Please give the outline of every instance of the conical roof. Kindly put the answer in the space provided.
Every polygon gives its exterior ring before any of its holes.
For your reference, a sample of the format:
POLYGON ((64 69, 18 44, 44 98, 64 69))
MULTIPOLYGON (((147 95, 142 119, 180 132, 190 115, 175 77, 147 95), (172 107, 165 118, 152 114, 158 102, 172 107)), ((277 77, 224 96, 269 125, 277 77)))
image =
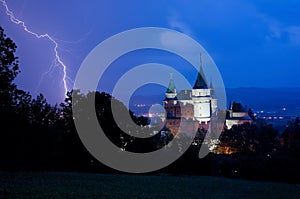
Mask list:
POLYGON ((193 89, 208 89, 208 88, 205 77, 204 75, 202 66, 200 66, 200 72, 199 70, 198 75, 195 83, 193 89))
POLYGON ((173 78, 172 74, 170 74, 170 80, 166 93, 176 93, 176 89, 173 78))

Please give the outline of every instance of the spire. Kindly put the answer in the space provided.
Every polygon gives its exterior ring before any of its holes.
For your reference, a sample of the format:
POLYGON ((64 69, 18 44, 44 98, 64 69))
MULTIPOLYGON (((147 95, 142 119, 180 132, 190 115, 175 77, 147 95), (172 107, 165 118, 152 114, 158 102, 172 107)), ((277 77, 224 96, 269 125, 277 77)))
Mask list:
POLYGON ((205 77, 202 66, 202 56, 200 52, 200 72, 199 70, 198 75, 195 83, 193 89, 208 89, 208 88, 205 77))
POLYGON ((202 54, 200 52, 200 71, 202 67, 202 54))
POLYGON ((173 74, 171 72, 170 74, 170 80, 166 93, 176 93, 176 89, 173 78, 173 74))
POLYGON ((232 110, 233 106, 232 108, 232 101, 230 99, 229 110, 232 110))
POLYGON ((209 88, 211 89, 211 94, 213 98, 215 96, 215 92, 213 87, 212 78, 210 80, 210 84, 209 88))

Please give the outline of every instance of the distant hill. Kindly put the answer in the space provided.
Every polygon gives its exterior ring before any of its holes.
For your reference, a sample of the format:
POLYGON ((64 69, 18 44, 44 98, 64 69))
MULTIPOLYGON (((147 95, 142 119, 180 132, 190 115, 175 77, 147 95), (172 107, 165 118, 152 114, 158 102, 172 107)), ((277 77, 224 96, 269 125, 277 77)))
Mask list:
POLYGON ((281 110, 285 108, 287 113, 290 115, 300 115, 300 88, 230 88, 226 90, 228 105, 230 101, 239 101, 246 105, 250 108, 257 110, 272 111, 277 111, 281 110))
MULTIPOLYGON (((281 110, 286 107, 286 114, 291 115, 300 115, 300 88, 249 88, 226 88, 227 102, 228 107, 231 100, 241 102, 249 108, 253 109, 257 111, 262 110, 272 112, 281 110)), ((162 104, 162 101, 165 97, 164 93, 159 94, 155 94, 139 95, 132 97, 130 104, 130 109, 134 111, 137 114, 146 113, 152 104, 162 104), (145 106, 140 107, 134 106, 138 104, 144 104, 145 106)))

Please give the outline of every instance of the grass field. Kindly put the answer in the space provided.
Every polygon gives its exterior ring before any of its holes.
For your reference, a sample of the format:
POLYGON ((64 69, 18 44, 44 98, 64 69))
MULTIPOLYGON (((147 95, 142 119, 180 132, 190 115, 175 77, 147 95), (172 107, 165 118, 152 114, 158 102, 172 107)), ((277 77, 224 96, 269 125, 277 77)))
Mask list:
POLYGON ((280 183, 258 182, 241 180, 229 179, 217 177, 195 176, 159 176, 104 174, 68 173, 59 173, 53 172, 41 173, 15 172, 17 173, 7 172, 0 172, 0 198, 160 198, 158 199, 167 198, 271 198, 300 198, 300 184, 288 184, 280 183))

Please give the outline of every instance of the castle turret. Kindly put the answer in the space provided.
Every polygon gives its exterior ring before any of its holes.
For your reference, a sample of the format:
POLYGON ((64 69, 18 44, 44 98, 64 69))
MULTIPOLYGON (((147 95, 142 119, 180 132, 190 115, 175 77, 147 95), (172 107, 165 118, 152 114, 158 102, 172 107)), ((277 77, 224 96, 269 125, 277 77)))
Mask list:
POLYGON ((200 55, 200 70, 198 73, 196 81, 192 90, 192 98, 194 106, 194 117, 201 123, 208 123, 210 120, 212 110, 211 109, 211 90, 207 85, 206 79, 203 71, 201 53, 200 55))
POLYGON ((164 101, 164 107, 165 109, 167 114, 167 118, 176 118, 181 116, 180 113, 180 106, 178 102, 177 97, 176 86, 175 86, 172 74, 170 74, 170 80, 166 93, 165 92, 166 97, 164 101))
POLYGON ((172 99, 176 98, 177 94, 176 89, 173 78, 172 74, 170 74, 170 80, 167 90, 165 94, 166 95, 166 99, 172 99))

